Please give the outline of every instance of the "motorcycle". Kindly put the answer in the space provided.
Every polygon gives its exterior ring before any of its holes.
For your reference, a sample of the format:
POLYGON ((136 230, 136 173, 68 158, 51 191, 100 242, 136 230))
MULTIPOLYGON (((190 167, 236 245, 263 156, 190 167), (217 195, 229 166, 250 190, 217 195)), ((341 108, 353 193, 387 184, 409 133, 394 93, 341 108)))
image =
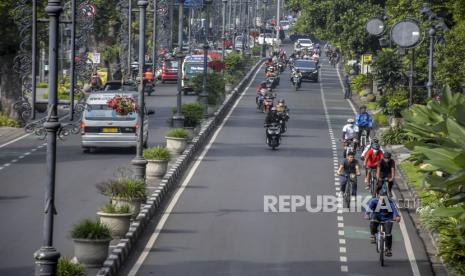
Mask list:
POLYGON ((283 62, 279 62, 278 65, 279 72, 282 72, 280 73, 284 72, 285 68, 285 64, 283 62))
POLYGON ((270 125, 266 125, 266 139, 267 145, 273 149, 274 150, 278 147, 279 147, 281 139, 281 134, 280 127, 278 123, 273 123, 270 125))
POLYGON ((286 123, 288 119, 286 112, 278 112, 279 121, 280 131, 281 133, 285 133, 287 130, 287 125, 286 123))
POLYGON ((257 106, 257 110, 264 112, 264 99, 265 99, 264 95, 266 90, 264 89, 262 89, 258 92, 257 93, 256 102, 257 106))
POLYGON ((293 76, 292 79, 293 85, 295 89, 296 92, 301 86, 301 77, 297 76, 293 76))
POLYGON ((276 78, 274 77, 267 77, 266 82, 266 87, 271 90, 275 88, 276 86, 276 78))

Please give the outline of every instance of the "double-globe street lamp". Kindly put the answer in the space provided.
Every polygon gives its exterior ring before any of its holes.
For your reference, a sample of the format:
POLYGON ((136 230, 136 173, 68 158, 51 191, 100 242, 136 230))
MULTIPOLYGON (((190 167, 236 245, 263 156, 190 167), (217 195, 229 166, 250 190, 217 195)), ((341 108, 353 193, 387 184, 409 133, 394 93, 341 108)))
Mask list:
POLYGON ((266 41, 265 37, 266 25, 265 12, 266 6, 268 1, 267 0, 263 0, 263 4, 262 7, 263 11, 261 23, 263 38, 262 46, 261 50, 261 54, 262 58, 265 58, 266 56, 266 41))
POLYGON ((147 161, 143 156, 144 138, 145 103, 144 94, 144 70, 145 52, 146 48, 145 44, 146 14, 146 10, 148 5, 148 1, 144 0, 139 0, 137 4, 139 8, 139 56, 138 61, 139 80, 138 91, 138 106, 137 110, 138 114, 137 118, 138 122, 137 137, 138 138, 137 145, 136 156, 131 162, 134 167, 134 177, 138 179, 145 179, 145 172, 147 161))

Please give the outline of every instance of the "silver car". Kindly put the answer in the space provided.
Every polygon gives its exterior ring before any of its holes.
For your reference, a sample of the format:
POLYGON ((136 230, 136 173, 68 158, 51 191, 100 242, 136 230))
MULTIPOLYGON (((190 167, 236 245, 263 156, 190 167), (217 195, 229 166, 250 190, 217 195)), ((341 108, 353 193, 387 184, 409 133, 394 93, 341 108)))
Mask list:
MULTIPOLYGON (((103 92, 92 93, 86 101, 86 108, 82 115, 81 134, 82 141, 81 145, 84 152, 88 152, 92 148, 108 147, 123 148, 137 147, 138 112, 136 112, 123 116, 117 115, 115 111, 108 107, 107 102, 117 95, 131 96, 137 101, 138 96, 136 92, 126 91, 101 91, 103 92)), ((145 109, 143 138, 144 148, 147 144, 148 136, 148 113, 145 109)))

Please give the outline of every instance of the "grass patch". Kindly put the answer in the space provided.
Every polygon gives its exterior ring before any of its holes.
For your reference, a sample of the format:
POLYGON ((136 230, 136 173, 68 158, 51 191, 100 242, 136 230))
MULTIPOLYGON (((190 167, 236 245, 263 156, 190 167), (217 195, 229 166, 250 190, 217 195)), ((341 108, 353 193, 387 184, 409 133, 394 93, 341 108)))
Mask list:
POLYGON ((421 190, 423 186, 424 175, 420 172, 418 171, 418 167, 411 162, 409 161, 404 161, 400 163, 400 166, 404 173, 406 178, 407 178, 409 185, 416 189, 417 190, 421 190))
POLYGON ((20 127, 20 123, 16 120, 8 117, 4 114, 0 112, 0 126, 13 127, 20 127))

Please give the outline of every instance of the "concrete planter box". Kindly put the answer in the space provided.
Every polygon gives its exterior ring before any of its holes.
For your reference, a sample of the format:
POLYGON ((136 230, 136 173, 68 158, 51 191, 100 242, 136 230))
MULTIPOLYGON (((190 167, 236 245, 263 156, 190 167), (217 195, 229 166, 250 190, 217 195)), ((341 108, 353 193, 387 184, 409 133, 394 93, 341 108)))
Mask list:
POLYGON ((181 138, 169 137, 165 137, 166 139, 166 148, 173 154, 178 155, 180 154, 186 149, 187 145, 187 138, 181 138))
POLYGON ((132 215, 133 218, 135 218, 138 214, 140 210, 140 206, 143 200, 144 199, 130 199, 116 198, 112 198, 111 200, 113 205, 118 208, 120 208, 125 205, 128 205, 130 208, 132 215))
POLYGON ((113 213, 97 212, 97 214, 100 218, 100 222, 108 227, 110 230, 111 235, 113 239, 116 239, 124 237, 127 232, 128 232, 130 224, 130 220, 132 215, 132 213, 113 213))
POLYGON ((168 164, 168 160, 147 160, 148 162, 146 169, 146 176, 148 179, 161 178, 164 176, 167 170, 168 164))
POLYGON ((107 258, 109 249, 110 239, 101 239, 97 240, 85 239, 73 239, 74 243, 74 252, 75 256, 80 264, 86 267, 90 268, 101 267, 103 263, 107 258))

